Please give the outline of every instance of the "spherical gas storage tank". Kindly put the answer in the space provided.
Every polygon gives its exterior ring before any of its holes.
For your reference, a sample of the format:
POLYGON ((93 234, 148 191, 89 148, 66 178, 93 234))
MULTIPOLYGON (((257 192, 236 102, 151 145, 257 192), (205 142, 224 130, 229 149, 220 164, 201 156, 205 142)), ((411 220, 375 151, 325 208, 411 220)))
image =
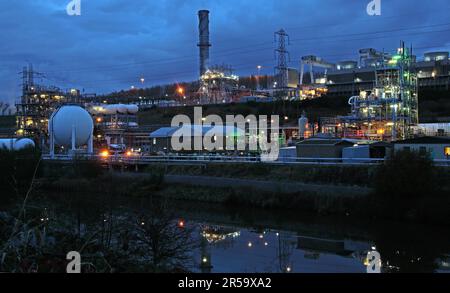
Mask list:
POLYGON ((69 106, 62 106, 53 113, 49 122, 49 132, 53 133, 56 145, 69 146, 72 144, 72 134, 75 133, 75 145, 78 147, 87 144, 92 135, 94 126, 93 120, 90 114, 80 106, 71 105, 69 106))
POLYGON ((33 140, 26 138, 16 139, 18 138, 10 138, 6 139, 0 139, 0 149, 4 149, 12 151, 12 150, 19 151, 28 148, 34 148, 35 144, 33 140))

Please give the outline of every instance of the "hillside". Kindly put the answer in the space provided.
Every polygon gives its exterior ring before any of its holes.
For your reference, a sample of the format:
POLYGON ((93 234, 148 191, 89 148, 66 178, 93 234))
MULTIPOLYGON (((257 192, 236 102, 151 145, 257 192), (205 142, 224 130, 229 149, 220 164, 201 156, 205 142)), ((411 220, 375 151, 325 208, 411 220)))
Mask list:
MULTIPOLYGON (((320 117, 333 117, 341 115, 347 115, 350 111, 350 107, 348 104, 348 97, 333 97, 325 96, 314 100, 290 102, 255 103, 203 106, 203 115, 216 114, 223 118, 227 115, 236 115, 241 114, 245 116, 250 114, 259 115, 278 115, 281 117, 288 117, 288 120, 280 122, 291 125, 296 124, 298 119, 304 110, 307 114, 308 118, 313 122, 318 122, 320 117)), ((423 91, 419 93, 419 115, 421 123, 444 122, 450 121, 450 91, 423 91)), ((178 114, 188 115, 192 120, 193 114, 193 107, 178 107, 174 108, 156 108, 143 111, 139 113, 139 123, 142 125, 167 125, 171 123, 172 117, 178 114)))

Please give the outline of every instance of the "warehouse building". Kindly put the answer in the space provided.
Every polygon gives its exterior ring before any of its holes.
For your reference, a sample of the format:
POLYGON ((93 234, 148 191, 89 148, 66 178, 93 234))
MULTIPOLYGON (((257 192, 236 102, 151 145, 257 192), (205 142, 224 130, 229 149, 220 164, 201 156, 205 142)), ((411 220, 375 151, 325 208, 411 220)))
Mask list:
POLYGON ((355 146, 355 142, 349 140, 336 138, 327 139, 317 138, 313 138, 311 139, 305 140, 297 144, 297 154, 298 158, 342 158, 342 153, 344 148, 355 146))
POLYGON ((401 141, 394 142, 394 148, 395 152, 404 150, 418 152, 424 154, 429 154, 432 159, 437 160, 450 160, 450 137, 421 137, 417 138, 409 139, 401 141))
MULTIPOLYGON (((152 153, 170 153, 174 152, 172 145, 172 139, 174 136, 186 131, 192 134, 189 138, 191 147, 183 151, 187 153, 192 153, 199 152, 194 150, 194 142, 198 140, 203 142, 205 138, 208 139, 208 136, 213 130, 216 135, 210 139, 215 141, 222 140, 223 149, 211 150, 204 149, 200 152, 206 152, 208 153, 212 151, 220 152, 225 150, 227 143, 235 143, 240 138, 245 140, 245 131, 235 127, 229 126, 214 126, 192 125, 183 125, 185 126, 173 127, 164 127, 155 131, 150 134, 150 143, 149 151, 152 153)), ((178 139, 182 140, 185 138, 181 137, 178 139)))

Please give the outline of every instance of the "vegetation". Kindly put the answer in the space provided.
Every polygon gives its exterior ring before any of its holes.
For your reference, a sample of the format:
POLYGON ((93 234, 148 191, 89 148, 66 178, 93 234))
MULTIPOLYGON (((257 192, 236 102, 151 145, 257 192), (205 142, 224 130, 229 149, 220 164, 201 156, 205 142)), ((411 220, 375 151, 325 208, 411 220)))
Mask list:
POLYGON ((0 149, 0 189, 2 196, 0 196, 0 203, 5 202, 13 198, 18 199, 23 199, 31 187, 32 180, 35 175, 39 175, 40 153, 32 149, 27 149, 16 152, 17 151, 11 151, 4 149, 0 149))
POLYGON ((433 162, 426 153, 422 155, 418 153, 409 151, 399 151, 394 154, 387 162, 379 167, 376 173, 374 185, 378 196, 392 200, 409 200, 422 197, 435 195, 439 187, 437 184, 437 169, 433 166, 433 162))
POLYGON ((431 222, 444 224, 450 224, 450 217, 448 213, 450 209, 450 197, 448 196, 450 189, 450 173, 448 168, 438 168, 434 166, 432 161, 427 154, 423 154, 407 151, 402 151, 397 153, 383 165, 379 167, 376 173, 374 184, 375 190, 373 197, 373 213, 377 216, 385 218, 418 221, 425 223, 431 222))
MULTIPOLYGON (((205 176, 222 177, 248 179, 269 180, 285 182, 299 182, 306 183, 356 186, 370 186, 375 172, 375 166, 341 166, 295 165, 297 166, 270 165, 262 164, 211 164, 203 166, 167 166, 165 169, 166 174, 178 175, 205 176)), ((158 165, 152 165, 149 169, 157 168, 158 165)))

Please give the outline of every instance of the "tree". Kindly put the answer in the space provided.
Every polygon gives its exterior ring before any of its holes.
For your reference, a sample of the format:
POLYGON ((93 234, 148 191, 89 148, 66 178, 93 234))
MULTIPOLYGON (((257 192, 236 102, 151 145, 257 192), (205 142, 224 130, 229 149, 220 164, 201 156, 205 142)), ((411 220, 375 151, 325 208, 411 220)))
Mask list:
POLYGON ((381 166, 378 169, 375 176, 375 189, 378 197, 394 200, 404 200, 420 198, 437 194, 439 188, 436 179, 436 170, 428 154, 422 154, 417 152, 413 152, 405 150, 397 152, 381 166))

